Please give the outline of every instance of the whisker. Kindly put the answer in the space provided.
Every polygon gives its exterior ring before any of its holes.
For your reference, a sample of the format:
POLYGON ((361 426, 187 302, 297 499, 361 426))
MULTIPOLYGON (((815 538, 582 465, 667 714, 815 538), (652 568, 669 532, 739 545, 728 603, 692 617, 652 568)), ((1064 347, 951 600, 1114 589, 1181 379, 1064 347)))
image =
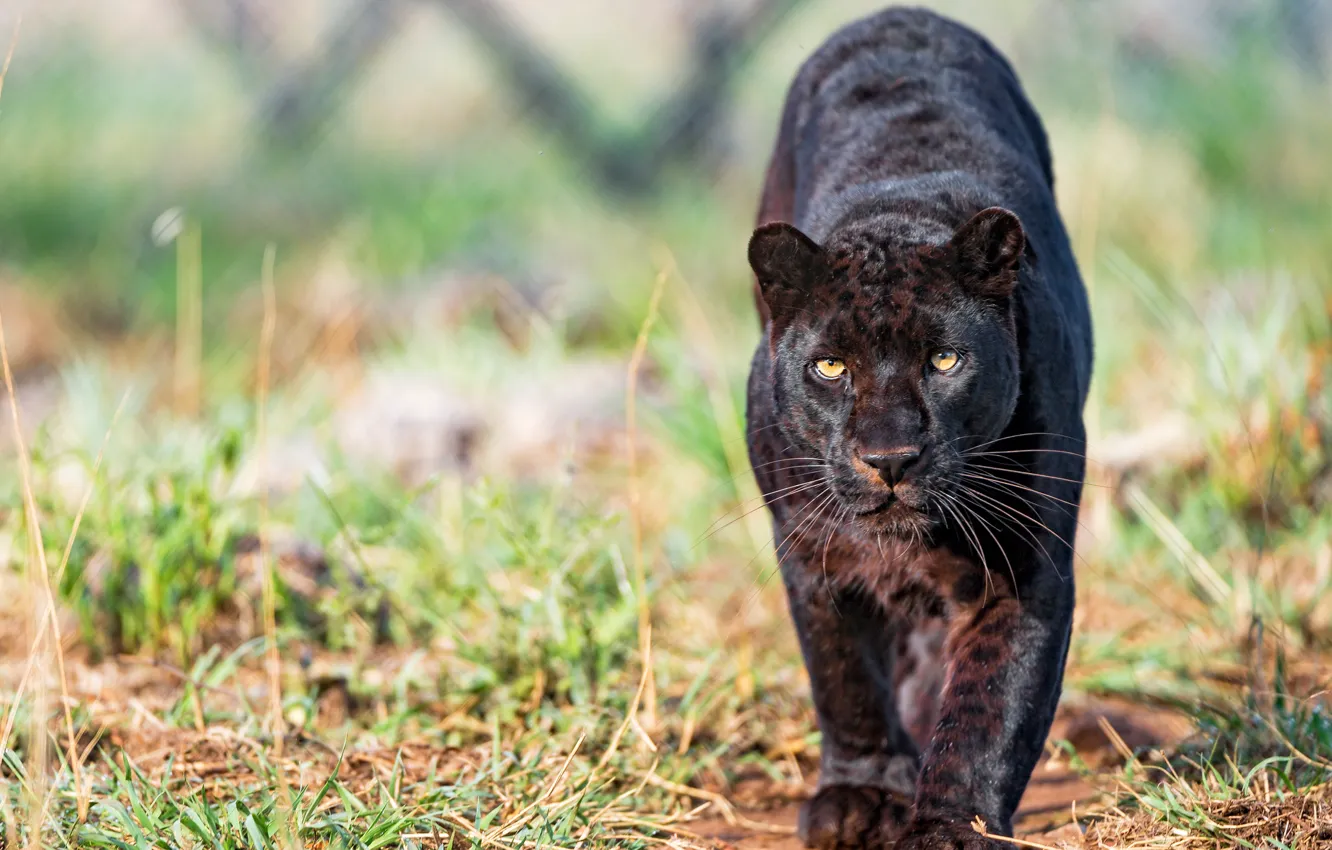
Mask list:
MULTIPOLYGON (((1062 580, 1064 576, 1060 572, 1048 550, 1031 529, 1016 519, 1008 507, 997 501, 986 499, 990 504, 972 504, 971 509, 980 517, 979 511, 984 509, 989 516, 1004 527, 1015 533, 1022 535, 1024 539, 1031 542, 1043 555, 1062 580), (996 513, 995 506, 1004 511, 1004 515, 996 513)), ((973 490, 968 490, 969 494, 974 497, 984 499, 983 495, 973 490)))
POLYGON ((800 466, 780 467, 780 470, 805 468, 806 463, 809 467, 827 466, 826 460, 819 458, 801 458, 781 458, 756 465, 752 465, 724 481, 732 482, 748 473, 758 472, 758 470, 776 466, 783 463, 800 464, 800 466))
POLYGON ((1012 582, 1014 596, 1020 601, 1018 586, 1015 570, 1005 548, 1000 542, 995 530, 987 520, 973 507, 967 505, 959 500, 955 500, 956 506, 968 513, 978 521, 994 542, 997 548, 1004 559, 1008 568, 1012 582))
POLYGON ((850 505, 846 505, 831 524, 829 524, 827 537, 823 551, 822 562, 822 568, 825 584, 828 591, 833 608, 840 619, 842 615, 836 603, 836 595, 833 593, 827 570, 827 556, 832 536, 850 509, 850 505))
POLYGON ((1088 463, 1095 463, 1083 453, 1056 449, 1033 448, 1029 449, 991 450, 980 452, 969 451, 960 453, 963 457, 988 457, 1004 455, 1027 454, 1042 454, 1040 453, 1067 455, 1073 457, 1079 458, 1088 463))
MULTIPOLYGON (((770 497, 778 495, 786 491, 802 486, 812 482, 806 481, 801 481, 775 490, 769 493, 760 493, 759 495, 746 500, 746 502, 770 497)), ((823 480, 821 476, 819 480, 823 480)))
MULTIPOLYGON (((996 507, 1011 517, 1022 518, 1040 527, 1069 549, 1070 553, 1080 557, 1071 543, 1055 532, 1043 522, 995 498, 982 493, 972 488, 966 488, 968 493, 974 497, 996 507)), ((1049 562, 1061 579, 1065 579, 1048 550, 1031 530, 1020 522, 1012 528, 1023 531, 1032 542, 1040 548, 1049 562)), ((992 516, 997 520, 1002 519, 991 511, 992 516)))
POLYGON ((816 461, 822 464, 826 465, 826 459, 819 457, 805 457, 784 457, 762 463, 750 467, 754 469, 761 468, 785 462, 808 461, 816 461))
MULTIPOLYGON (((1044 506, 1035 502, 1029 497, 1015 491, 1003 484, 999 484, 992 481, 970 477, 970 479, 999 493, 1018 499, 1022 504, 1038 514, 1042 511, 1044 506)), ((1078 518, 1077 514, 1061 504, 1052 504, 1051 507, 1070 519, 1089 532, 1078 518)), ((1033 491, 1040 495, 1048 495, 1033 491)))
MULTIPOLYGON (((792 520, 812 507, 816 508, 812 512, 778 542, 774 545, 774 554, 778 564, 776 568, 769 571, 769 575, 763 578, 746 603, 746 608, 752 605, 773 575, 780 571, 783 547, 790 543, 786 550, 788 554, 796 548, 808 532, 817 522, 819 516, 835 497, 835 492, 830 486, 827 492, 816 498, 798 512, 792 520)), ((757 558, 762 553, 761 549, 753 558, 757 558)))
POLYGON ((1076 525, 1089 535, 1093 536, 1091 530, 1079 519, 1080 504, 1062 499, 1034 488, 993 476, 964 472, 961 476, 984 484, 997 490, 1009 493, 1017 498, 1037 512, 1041 509, 1028 498, 1016 492, 1015 488, 1030 492, 1057 504, 1051 505, 1074 521, 1076 525))
POLYGON ((787 538, 790 542, 787 553, 794 551, 813 527, 817 524, 819 518, 828 507, 835 502, 835 492, 831 487, 820 504, 817 510, 810 514, 787 538), (789 539, 794 535, 794 539, 789 539))
MULTIPOLYGON (((703 535, 694 545, 695 547, 746 517, 766 507, 784 500, 826 482, 825 477, 814 481, 800 483, 778 491, 776 496, 761 496, 755 498, 763 500, 761 504, 745 511, 719 527, 713 528, 718 521, 725 518, 725 514, 706 529, 703 535)), ((739 507, 743 507, 756 499, 749 499, 739 507)))
POLYGON ((817 526, 827 519, 830 511, 836 503, 836 495, 830 487, 829 492, 817 511, 810 515, 797 531, 786 550, 787 554, 793 553, 817 526))
MULTIPOLYGON (((778 467, 774 471, 778 473, 795 473, 798 475, 808 475, 810 470, 823 469, 827 469, 829 465, 825 462, 803 462, 798 464, 786 467, 778 467)), ((728 482, 732 482, 748 473, 752 473, 757 481, 757 471, 763 467, 763 464, 758 467, 752 467, 728 479, 728 482)))
MULTIPOLYGON (((695 548, 720 533, 734 524, 768 507, 768 503, 762 503, 746 510, 739 515, 731 519, 722 525, 710 531, 706 531, 693 545, 695 548)), ((803 491, 795 491, 773 500, 773 504, 795 495, 803 491)), ((820 482, 812 482, 805 485, 806 489, 816 487, 820 482)))
MULTIPOLYGON (((1085 441, 1080 439, 1056 432, 1027 432, 1023 433, 1001 436, 979 444, 970 448, 977 449, 1008 440, 1030 437, 1056 437, 1085 445, 1085 441)), ((947 444, 972 438, 977 435, 964 435, 948 441, 947 444)))
MULTIPOLYGON (((767 494, 761 493, 759 495, 751 497, 726 510, 712 525, 714 525, 732 511, 756 501, 777 497, 816 482, 804 481, 795 483, 773 491, 767 494)), ((709 525, 709 529, 713 526, 709 525)))
POLYGON ((746 433, 750 436, 755 435, 772 428, 779 427, 780 422, 773 422, 766 425, 752 429, 747 429, 746 433))
POLYGON ((1024 473, 1029 471, 1031 461, 1026 461, 1013 457, 997 455, 982 452, 972 456, 964 454, 958 454, 968 468, 980 467, 978 460, 996 464, 1002 464, 1002 466, 994 467, 997 471, 1024 473))
MULTIPOLYGON (((972 472, 963 472, 960 476, 973 480, 993 483, 1004 488, 1016 488, 1024 490, 1076 509, 1080 507, 1079 503, 1066 500, 1025 485, 1015 482, 1005 480, 992 475, 972 472)), ((1075 517, 1076 513, 1068 514, 1075 517)))
POLYGON ((754 436, 763 432, 780 426, 780 422, 774 422, 766 425, 751 429, 747 428, 743 434, 724 440, 722 444, 728 447, 736 443, 747 441, 748 438, 754 436))
POLYGON ((968 525, 954 507, 947 502, 940 500, 939 505, 951 513, 958 522, 960 531, 974 547, 981 561, 982 568, 986 578, 987 590, 993 592, 992 579, 986 555, 983 547, 968 525))
POLYGON ((978 491, 968 486, 967 491, 972 495, 993 504, 997 505, 1012 515, 1019 517, 1041 528, 1067 547, 1072 551, 1073 545, 1057 533, 1037 517, 1032 516, 1010 505, 1006 504, 993 496, 978 491))
MULTIPOLYGON (((1033 472, 1021 465, 1017 465, 1013 468, 996 467, 979 464, 967 463, 967 467, 973 469, 988 470, 998 472, 1010 472, 1019 473, 1045 479, 1086 486, 1113 489, 1111 485, 1095 483, 1046 474, 1033 472)), ((996 460, 1007 460, 1002 457, 996 460)), ((1016 460, 1012 463, 1019 464, 1016 460)))
POLYGON ((779 471, 791 471, 803 469, 809 469, 827 466, 826 460, 818 458, 781 458, 776 460, 763 463, 756 466, 750 466, 734 475, 723 479, 717 479, 717 486, 713 488, 715 492, 722 489, 721 484, 730 484, 748 474, 754 473, 759 469, 778 464, 789 462, 794 463, 798 461, 819 461, 817 462, 784 468, 779 471))
MULTIPOLYGON (((823 507, 834 493, 830 485, 826 493, 818 494, 811 498, 810 502, 798 510, 791 520, 798 518, 802 514, 818 506, 806 519, 801 521, 799 525, 783 536, 781 540, 774 543, 774 556, 777 563, 776 567, 767 571, 766 575, 760 578, 759 586, 755 590, 745 604, 746 609, 752 605, 773 575, 780 571, 780 564, 782 556, 781 550, 796 532, 821 511, 823 507)), ((746 570, 766 549, 766 544, 746 563, 746 570)))
POLYGON ((849 510, 849 506, 843 506, 832 523, 828 523, 828 533, 822 555, 823 569, 825 580, 827 580, 827 554, 831 541, 833 535, 849 510))
MULTIPOLYGON (((828 468, 828 464, 824 463, 804 462, 796 465, 775 468, 773 471, 781 473, 788 473, 804 471, 812 469, 824 469, 828 468)), ((749 471, 757 471, 755 468, 749 471)))

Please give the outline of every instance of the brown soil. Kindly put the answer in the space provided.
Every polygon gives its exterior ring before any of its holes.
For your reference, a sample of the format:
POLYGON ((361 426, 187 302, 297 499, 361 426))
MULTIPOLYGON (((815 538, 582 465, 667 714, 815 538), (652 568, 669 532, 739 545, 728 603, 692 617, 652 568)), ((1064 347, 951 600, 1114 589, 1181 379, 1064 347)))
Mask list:
MULTIPOLYGON (((1123 764, 1120 743, 1136 753, 1177 743, 1190 730, 1187 719, 1169 712, 1114 702, 1100 702, 1063 708, 1052 730, 1050 741, 1068 740, 1088 766, 1106 768, 1123 764), (1107 724, 1121 741, 1116 742, 1103 730, 1107 724)), ((1099 789, 1077 774, 1062 755, 1051 755, 1037 767, 1019 809, 1015 827, 1016 836, 1051 847, 1082 847, 1082 829, 1076 824, 1080 817, 1105 800, 1104 789, 1099 789)), ((743 850, 804 850, 794 832, 800 804, 785 798, 776 806, 739 809, 734 824, 721 816, 712 816, 689 824, 691 831, 723 846, 743 850)))
MULTIPOLYGON (((122 754, 151 777, 170 763, 175 771, 191 777, 206 792, 236 786, 254 778, 254 762, 265 748, 261 743, 227 728, 205 728, 200 720, 195 729, 169 728, 153 717, 153 711, 167 708, 179 699, 183 672, 162 664, 124 658, 90 664, 75 647, 70 660, 70 693, 92 700, 98 727, 106 730, 100 741, 113 755, 122 754)), ((1104 700, 1065 704, 1050 735, 1052 742, 1067 740, 1088 767, 1105 771, 1108 778, 1124 760, 1124 749, 1139 753, 1155 748, 1169 748, 1190 732, 1189 719, 1161 709, 1104 700)), ((352 750, 342 753, 313 739, 288 739, 280 761, 289 782, 301 786, 317 785, 336 769, 340 779, 354 790, 365 789, 393 774, 395 764, 409 782, 427 775, 463 774, 484 760, 484 754, 417 743, 377 750, 352 750)), ((732 788, 707 789, 709 796, 719 792, 738 807, 728 821, 714 804, 702 818, 680 824, 681 830, 723 846, 746 849, 797 850, 801 845, 793 834, 801 799, 812 790, 814 777, 806 777, 806 785, 775 785, 753 777, 732 788)), ((1100 790, 1076 774, 1064 753, 1051 745, 1048 756, 1036 769, 1018 813, 1017 834, 1051 847, 1081 846, 1081 830, 1072 824, 1106 802, 1111 779, 1100 790)), ((3 652, 12 658, 0 660, 0 689, 12 690, 26 665, 12 652, 3 652)), ((209 697, 239 699, 243 686, 218 692, 209 697)), ((16 650, 21 642, 4 640, 16 650)))

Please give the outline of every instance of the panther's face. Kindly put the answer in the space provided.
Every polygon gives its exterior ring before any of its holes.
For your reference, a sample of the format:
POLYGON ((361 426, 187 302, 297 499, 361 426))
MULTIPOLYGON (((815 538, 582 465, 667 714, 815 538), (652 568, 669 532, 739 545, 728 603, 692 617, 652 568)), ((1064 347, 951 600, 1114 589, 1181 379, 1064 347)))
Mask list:
POLYGON ((1004 209, 982 209, 944 243, 882 244, 868 227, 835 232, 822 247, 788 224, 764 224, 751 238, 749 256, 768 309, 776 407, 782 436, 804 455, 823 459, 829 485, 845 515, 866 531, 905 537, 919 534, 948 519, 950 501, 961 488, 966 449, 999 436, 1013 415, 1019 390, 1019 362, 1012 301, 1026 239, 1016 215, 1004 209))

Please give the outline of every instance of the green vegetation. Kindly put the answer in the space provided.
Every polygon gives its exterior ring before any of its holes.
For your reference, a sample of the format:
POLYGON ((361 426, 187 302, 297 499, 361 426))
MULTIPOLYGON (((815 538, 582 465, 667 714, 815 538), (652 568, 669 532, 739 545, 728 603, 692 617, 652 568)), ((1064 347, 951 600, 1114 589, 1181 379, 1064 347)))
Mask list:
MULTIPOLYGON (((0 311, 26 425, 32 495, 42 546, 29 534, 7 400, 0 448, 0 846, 371 847, 704 846, 703 823, 773 821, 815 765, 818 743, 795 648, 743 451, 743 383, 755 332, 742 246, 785 79, 815 38, 862 7, 842 2, 797 17, 748 74, 731 129, 737 149, 718 178, 682 172, 664 197, 632 207, 601 199, 552 141, 493 98, 435 141, 377 138, 354 102, 320 145, 302 157, 267 150, 246 135, 244 92, 189 50, 155 62, 52 42, 20 43, 0 104, 0 311), (202 254, 148 238, 155 217, 179 204, 202 236, 202 254), (637 373, 634 432, 625 430, 626 374, 660 274, 664 293, 637 373), (198 413, 175 358, 200 335, 198 413), (57 604, 63 651, 33 635, 47 615, 47 575, 57 604), (178 298, 202 277, 202 322, 177 324, 178 298), (276 246, 276 308, 266 312, 260 280, 266 247, 276 246), (274 629, 265 629, 265 565, 274 579, 274 629)), ((1287 62, 1273 29, 1251 29, 1232 60, 1140 55, 1083 20, 1062 50, 1022 51, 1018 64, 1053 133, 1061 201, 1093 295, 1099 367, 1089 414, 1092 465, 1079 542, 1080 611, 1065 689, 1070 716, 1113 701, 1187 723, 1193 732, 1099 764, 1071 757, 1102 795, 1078 809, 1106 846, 1311 847, 1326 839, 1332 747, 1325 668, 1332 639, 1332 221, 1326 85, 1287 62)), ((1003 47, 1030 35, 999 30, 1003 47)))

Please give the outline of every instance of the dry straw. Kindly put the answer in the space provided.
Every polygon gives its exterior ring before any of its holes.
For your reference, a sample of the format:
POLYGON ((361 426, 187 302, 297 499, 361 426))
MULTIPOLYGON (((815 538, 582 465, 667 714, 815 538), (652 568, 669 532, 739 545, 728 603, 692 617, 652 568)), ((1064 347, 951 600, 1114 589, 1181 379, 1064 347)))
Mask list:
POLYGON ((629 720, 652 749, 651 740, 647 731, 656 728, 656 694, 655 679, 652 672, 650 607, 646 584, 646 567, 643 549, 643 528, 636 421, 636 406, 638 381, 651 329, 656 321, 665 284, 669 276, 669 269, 659 270, 628 366, 626 388, 626 420, 630 515, 633 538, 635 574, 637 586, 641 662, 644 669, 641 702, 644 721, 640 724, 636 712, 631 712, 629 720))

